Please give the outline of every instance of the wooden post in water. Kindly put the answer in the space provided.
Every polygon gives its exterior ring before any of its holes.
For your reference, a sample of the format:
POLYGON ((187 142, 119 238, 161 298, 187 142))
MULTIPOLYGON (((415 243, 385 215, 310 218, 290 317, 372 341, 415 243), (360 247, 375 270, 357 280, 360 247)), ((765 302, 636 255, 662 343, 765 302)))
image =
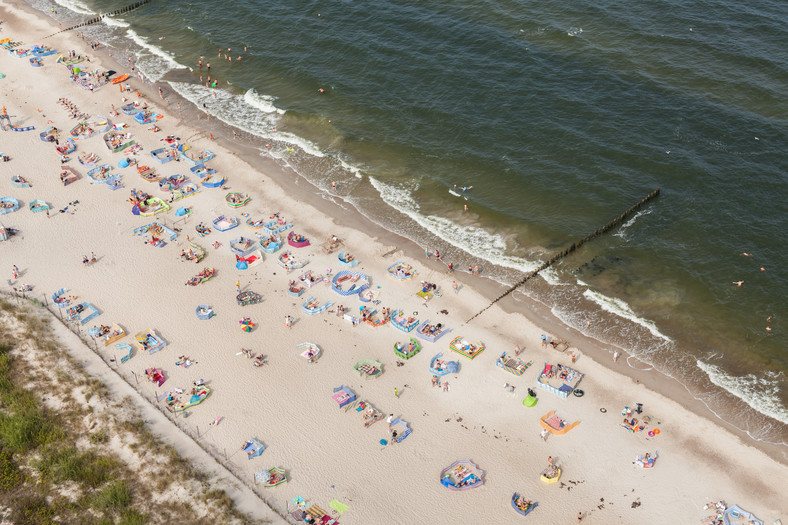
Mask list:
POLYGON ((480 315, 494 304, 511 293, 544 270, 550 267, 555 263, 581 247, 584 243, 602 235, 623 222, 630 215, 655 198, 661 193, 659 187, 637 203, 629 208, 622 214, 577 242, 570 245, 569 248, 550 258, 549 261, 542 264, 537 269, 530 272, 522 279, 511 287, 481 310, 467 320, 466 324, 480 315))

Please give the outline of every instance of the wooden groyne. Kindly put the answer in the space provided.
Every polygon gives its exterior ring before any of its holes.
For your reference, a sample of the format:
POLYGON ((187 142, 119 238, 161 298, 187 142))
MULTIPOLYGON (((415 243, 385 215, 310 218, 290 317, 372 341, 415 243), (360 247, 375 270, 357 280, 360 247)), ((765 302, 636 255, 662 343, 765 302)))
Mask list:
POLYGON ((61 30, 55 33, 49 35, 43 38, 48 38, 57 34, 100 22, 104 17, 119 15, 134 10, 151 2, 153 0, 141 0, 139 1, 120 9, 107 13, 102 14, 87 21, 61 30))
POLYGON ((661 193, 659 187, 637 203, 615 218, 577 242, 572 243, 569 247, 554 255, 536 269, 527 274, 523 279, 516 283, 489 304, 466 321, 468 323, 488 309, 497 302, 508 295, 543 271, 580 248, 586 243, 606 233, 626 221, 628 217, 655 198, 661 193))

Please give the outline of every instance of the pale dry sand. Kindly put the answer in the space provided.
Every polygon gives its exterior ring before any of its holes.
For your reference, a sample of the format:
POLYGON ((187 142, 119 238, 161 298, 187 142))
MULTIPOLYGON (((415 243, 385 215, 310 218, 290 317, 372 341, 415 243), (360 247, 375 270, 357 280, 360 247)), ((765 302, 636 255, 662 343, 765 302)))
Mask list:
MULTIPOLYGON (((422 261, 398 254, 382 258, 390 249, 348 224, 338 224, 307 202, 293 200, 264 173, 257 172, 227 150, 177 120, 155 96, 148 101, 167 116, 158 123, 164 132, 155 134, 122 114, 110 121, 124 123, 144 150, 137 158, 165 175, 189 172, 187 162, 159 165, 149 154, 166 134, 176 134, 198 150, 207 147, 218 153, 210 165, 228 177, 230 190, 248 192, 253 200, 244 209, 232 210, 224 202, 225 190, 203 188, 199 195, 174 204, 193 207, 193 215, 182 222, 170 210, 165 219, 182 230, 177 240, 160 249, 145 244, 131 230, 153 220, 132 215, 126 200, 132 187, 163 197, 157 186, 141 180, 133 167, 120 170, 126 188, 114 192, 85 178, 86 169, 72 160, 71 164, 84 178, 65 188, 58 179, 60 164, 53 145, 39 141, 49 119, 63 132, 76 125, 55 101, 64 96, 92 115, 107 115, 111 104, 122 105, 117 86, 107 86, 92 94, 73 85, 54 57, 45 57, 45 67, 38 68, 0 51, 1 90, 13 124, 37 126, 32 133, 3 132, 1 150, 14 158, 0 165, 0 195, 27 201, 44 198, 53 208, 51 218, 24 209, 0 217, 1 224, 21 230, 21 235, 0 244, 0 273, 4 284, 14 263, 23 271, 16 283, 31 283, 39 299, 62 287, 99 308, 102 315, 88 325, 118 323, 130 334, 152 327, 170 343, 161 353, 137 355, 116 369, 132 382, 149 366, 162 367, 168 379, 164 387, 188 388, 196 378, 205 378, 214 393, 185 420, 247 476, 276 464, 287 469, 291 482, 265 492, 278 511, 285 512, 289 499, 300 495, 326 509, 334 497, 350 506, 341 523, 510 523, 521 519, 509 506, 514 490, 540 503, 530 518, 545 523, 570 523, 583 511, 586 523, 693 523, 703 515, 702 506, 712 498, 739 504, 769 523, 788 511, 782 488, 788 480, 788 469, 721 428, 582 355, 575 366, 587 375, 581 385, 587 395, 563 400, 538 388, 539 404, 530 410, 521 403, 545 361, 569 363, 569 356, 540 346, 541 329, 516 314, 507 314, 495 307, 466 327, 461 324, 488 301, 469 287, 454 295, 450 277, 421 266, 422 261), (454 331, 434 344, 424 342, 421 354, 399 366, 392 345, 407 338, 389 325, 376 328, 363 324, 356 327, 328 312, 308 317, 300 307, 308 295, 358 309, 359 299, 344 299, 321 283, 297 299, 285 293, 289 276, 268 253, 263 263, 247 271, 236 270, 229 240, 254 233, 245 226, 199 239, 193 226, 222 214, 268 217, 276 210, 296 223, 296 230, 312 239, 312 247, 294 250, 317 273, 340 269, 335 255, 325 255, 319 247, 332 233, 340 237, 381 292, 382 304, 446 324, 454 331), (360 414, 340 410, 331 398, 332 388, 344 384, 385 412, 408 421, 414 433, 399 445, 383 447, 378 442, 388 436, 385 420, 365 430, 360 414), (461 458, 469 458, 487 473, 484 487, 466 492, 450 492, 439 484, 440 469, 461 458), (637 401, 662 424, 658 438, 632 434, 619 427, 621 407, 637 401), (430 387, 429 360, 438 352, 462 362, 459 374, 447 376, 450 392, 430 387), (551 409, 581 424, 566 435, 540 440, 538 418, 551 409), (496 358, 516 344, 526 348, 521 357, 535 364, 520 378, 494 366, 496 358), (451 352, 447 345, 455 334, 486 343, 488 350, 472 361, 451 352), (185 263, 177 257, 187 234, 209 252, 203 264, 185 263), (382 361, 386 372, 376 380, 361 380, 351 366, 364 357, 382 361), (421 270, 414 282, 396 282, 384 269, 402 258, 421 270), (549 454, 556 458, 563 469, 562 484, 545 485, 538 479, 549 454), (425 307, 417 296, 419 278, 438 283, 445 294, 425 307), (235 303, 235 282, 265 297, 259 305, 240 307, 235 303), (311 340, 324 350, 319 362, 309 365, 299 354, 296 344, 311 340), (647 472, 632 465, 635 455, 657 449, 660 455, 656 468, 647 472), (254 436, 269 448, 258 458, 248 461, 239 446, 254 436), (216 278, 196 288, 183 284, 206 265, 217 268, 216 278), (244 347, 267 355, 268 365, 258 369, 238 353, 244 347), (212 304, 218 315, 207 322, 195 318, 197 304, 212 304), (237 322, 246 315, 259 325, 251 334, 242 333, 237 322), (18 173, 33 183, 30 189, 12 188, 10 177, 18 173), (174 365, 184 353, 198 363, 186 369, 174 365), (94 251, 97 264, 84 268, 81 257, 94 251), (63 214, 55 212, 76 199, 80 203, 63 214), (506 382, 517 386, 513 397, 502 388, 506 382), (297 320, 291 329, 284 327, 286 314, 297 320), (218 415, 223 418, 218 426, 208 426, 218 415)), ((2 4, 3 35, 32 45, 54 30, 50 22, 2 4)), ((115 167, 122 156, 108 153, 99 136, 79 141, 77 154, 93 151, 115 167)), ((47 39, 47 45, 94 56, 73 33, 47 39)), ((138 388, 149 399, 157 388, 142 380, 138 388)))

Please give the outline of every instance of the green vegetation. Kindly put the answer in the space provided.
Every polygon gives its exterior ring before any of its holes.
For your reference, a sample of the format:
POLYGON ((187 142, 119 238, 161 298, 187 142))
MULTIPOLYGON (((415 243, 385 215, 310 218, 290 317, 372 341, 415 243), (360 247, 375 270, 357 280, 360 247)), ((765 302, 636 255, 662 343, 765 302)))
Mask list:
POLYGON ((9 492, 18 487, 24 482, 24 477, 18 466, 14 461, 10 451, 2 450, 4 451, 0 451, 0 491, 5 492, 9 492))
POLYGON ((6 509, 5 519, 17 525, 76 523, 88 525, 142 525, 148 523, 181 522, 250 523, 249 519, 236 510, 233 500, 222 490, 207 490, 209 476, 197 470, 171 446, 161 442, 135 413, 120 418, 119 409, 129 404, 124 400, 111 406, 107 387, 102 381, 88 377, 51 336, 49 318, 28 307, 15 308, 0 299, 0 508, 6 509), (163 501, 151 508, 151 490, 164 491, 171 483, 180 483, 194 498, 163 501), (132 466, 122 460, 109 444, 117 444, 118 438, 133 455, 132 466), (169 476, 155 476, 165 467, 169 476), (13 321, 17 329, 10 329, 9 321, 13 321), (45 362, 53 364, 45 368, 39 364, 45 362))

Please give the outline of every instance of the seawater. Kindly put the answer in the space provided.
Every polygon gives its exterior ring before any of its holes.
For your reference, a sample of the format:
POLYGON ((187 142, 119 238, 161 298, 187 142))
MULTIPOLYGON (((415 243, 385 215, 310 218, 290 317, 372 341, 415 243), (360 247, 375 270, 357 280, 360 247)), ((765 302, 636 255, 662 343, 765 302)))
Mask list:
MULTIPOLYGON (((714 412, 760 440, 788 444, 788 334, 788 272, 784 242, 788 228, 788 104, 784 101, 788 80, 787 3, 773 0, 752 5, 723 0, 711 5, 680 1, 602 6, 588 1, 532 3, 478 0, 353 2, 344 0, 329 3, 234 0, 220 4, 197 0, 187 3, 159 2, 84 30, 88 36, 106 42, 123 61, 129 54, 149 80, 167 82, 181 95, 241 131, 241 139, 292 168, 324 192, 337 180, 340 196, 371 219, 458 264, 481 264, 487 277, 510 284, 567 245, 599 227, 659 186, 663 194, 616 231, 592 242, 513 295, 515 303, 525 294, 547 305, 562 321, 608 344, 632 351, 631 366, 654 368, 681 381, 714 412), (201 54, 220 87, 206 89, 207 69, 196 66, 201 54), (217 55, 232 47, 233 62, 217 55)), ((125 5, 103 0, 59 0, 57 17, 66 25, 125 5)), ((50 12, 49 0, 29 0, 34 7, 50 12)))

